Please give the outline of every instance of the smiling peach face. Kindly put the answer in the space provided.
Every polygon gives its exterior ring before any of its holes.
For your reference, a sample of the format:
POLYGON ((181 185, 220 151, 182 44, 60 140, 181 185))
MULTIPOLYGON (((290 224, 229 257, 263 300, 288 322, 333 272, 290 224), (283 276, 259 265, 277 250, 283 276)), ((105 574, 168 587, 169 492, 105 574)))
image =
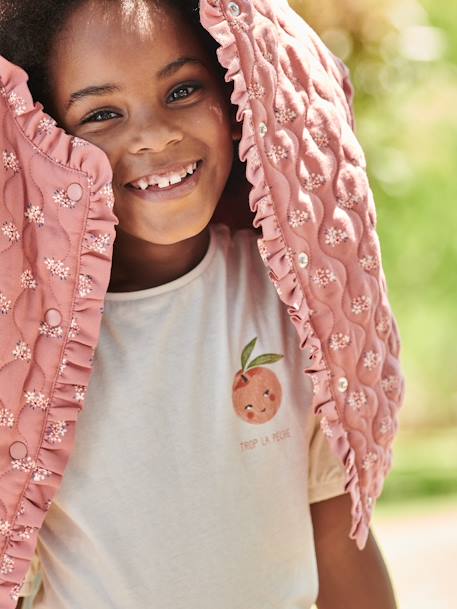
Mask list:
POLYGON ((281 385, 275 373, 268 369, 263 367, 257 367, 246 371, 240 370, 236 373, 232 389, 233 404, 236 413, 244 420, 249 423, 256 424, 261 424, 267 422, 273 418, 280 407, 282 395, 282 390, 281 385))

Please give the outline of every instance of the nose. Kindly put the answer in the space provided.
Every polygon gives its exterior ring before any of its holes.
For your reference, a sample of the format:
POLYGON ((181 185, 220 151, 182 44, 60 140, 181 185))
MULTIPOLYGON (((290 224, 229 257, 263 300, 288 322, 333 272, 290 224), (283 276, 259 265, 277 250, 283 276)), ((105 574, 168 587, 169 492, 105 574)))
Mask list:
POLYGON ((138 154, 146 152, 161 152, 170 145, 180 142, 183 138, 182 128, 177 123, 177 121, 171 120, 169 116, 157 115, 152 116, 152 113, 147 112, 142 117, 131 123, 128 146, 130 154, 138 154))

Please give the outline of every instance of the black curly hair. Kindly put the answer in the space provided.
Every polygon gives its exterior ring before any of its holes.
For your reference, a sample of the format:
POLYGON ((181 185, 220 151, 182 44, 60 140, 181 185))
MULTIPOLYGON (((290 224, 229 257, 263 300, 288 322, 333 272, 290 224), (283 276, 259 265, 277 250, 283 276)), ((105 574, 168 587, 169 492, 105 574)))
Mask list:
MULTIPOLYGON (((9 61, 23 68, 29 76, 29 87, 33 97, 47 107, 52 107, 47 69, 49 57, 55 39, 71 14, 89 0, 0 0, 0 53, 9 61)), ((217 60, 215 53, 219 45, 200 23, 199 8, 199 0, 146 0, 161 8, 178 10, 196 32, 208 53, 209 57, 214 59, 214 68, 223 81, 225 72, 217 60)), ((110 4, 122 2, 126 0, 98 0, 105 4, 108 11, 110 4)), ((145 0, 128 0, 134 5, 139 5, 145 0)), ((226 86, 228 93, 230 88, 226 86)))

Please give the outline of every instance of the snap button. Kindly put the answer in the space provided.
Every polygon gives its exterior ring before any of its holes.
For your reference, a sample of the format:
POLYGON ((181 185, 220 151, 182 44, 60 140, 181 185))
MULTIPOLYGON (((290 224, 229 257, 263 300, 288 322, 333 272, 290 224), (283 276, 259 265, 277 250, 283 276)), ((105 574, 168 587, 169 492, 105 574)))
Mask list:
POLYGON ((348 381, 346 377, 340 377, 338 381, 338 389, 340 392, 344 392, 347 390, 348 386, 348 381))
POLYGON ((45 320, 47 324, 51 327, 55 327, 59 326, 62 320, 61 312, 56 309, 50 309, 46 312, 45 316, 45 320))
POLYGON ((9 450, 10 454, 13 459, 22 459, 26 457, 28 453, 26 445, 24 443, 20 441, 15 441, 17 442, 14 442, 10 445, 9 450))
POLYGON ((229 2, 228 7, 231 12, 234 16, 239 16, 241 12, 240 8, 238 4, 234 2, 229 2))
POLYGON ((72 183, 67 189, 67 195, 72 201, 79 202, 83 195, 83 189, 80 184, 76 183, 72 183))
POLYGON ((300 252, 298 255, 298 263, 301 268, 305 268, 307 267, 309 263, 309 259, 308 255, 304 252, 300 252))
POLYGON ((266 124, 262 122, 259 126, 259 132, 261 136, 261 137, 265 137, 268 131, 268 128, 266 124))

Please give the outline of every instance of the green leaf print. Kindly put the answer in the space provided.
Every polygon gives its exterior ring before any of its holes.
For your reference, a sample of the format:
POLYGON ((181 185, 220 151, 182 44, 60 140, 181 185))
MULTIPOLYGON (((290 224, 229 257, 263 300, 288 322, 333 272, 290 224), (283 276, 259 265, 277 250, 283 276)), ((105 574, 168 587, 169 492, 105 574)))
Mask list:
POLYGON ((259 356, 250 362, 246 369, 246 371, 251 368, 252 368, 266 364, 274 363, 283 358, 285 356, 278 354, 266 354, 259 356))
POLYGON ((254 348, 257 340, 256 336, 254 339, 249 342, 243 350, 241 358, 241 365, 243 372, 245 369, 245 367, 254 348))

